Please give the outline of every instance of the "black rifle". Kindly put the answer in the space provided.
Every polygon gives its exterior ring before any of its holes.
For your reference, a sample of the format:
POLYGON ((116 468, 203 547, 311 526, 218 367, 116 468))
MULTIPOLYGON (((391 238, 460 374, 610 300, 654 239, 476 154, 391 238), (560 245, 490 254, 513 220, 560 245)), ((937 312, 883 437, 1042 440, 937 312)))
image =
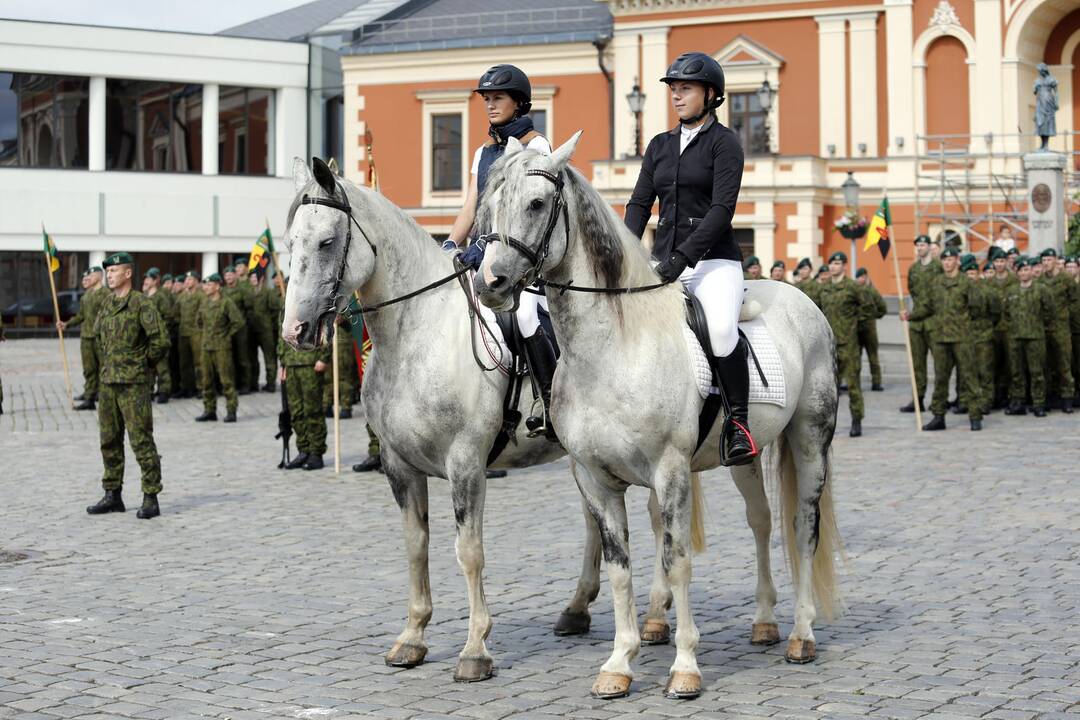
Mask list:
POLYGON ((291 420, 291 414, 288 403, 286 389, 286 381, 282 379, 281 386, 281 410, 278 417, 278 432, 274 438, 283 440, 283 452, 282 459, 278 466, 279 469, 284 469, 290 461, 290 457, 289 442, 293 432, 291 420))

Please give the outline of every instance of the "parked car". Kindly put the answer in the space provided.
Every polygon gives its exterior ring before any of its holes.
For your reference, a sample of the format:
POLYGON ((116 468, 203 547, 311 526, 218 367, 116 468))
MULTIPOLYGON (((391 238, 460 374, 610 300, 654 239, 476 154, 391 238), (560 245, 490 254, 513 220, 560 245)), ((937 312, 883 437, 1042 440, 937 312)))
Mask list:
MULTIPOLYGON (((9 328, 27 328, 52 327, 54 322, 54 310, 51 296, 41 298, 28 300, 20 300, 3 309, 2 314, 4 324, 9 328)), ((81 297, 85 291, 81 289, 59 291, 56 296, 61 319, 68 320, 78 312, 81 297)))

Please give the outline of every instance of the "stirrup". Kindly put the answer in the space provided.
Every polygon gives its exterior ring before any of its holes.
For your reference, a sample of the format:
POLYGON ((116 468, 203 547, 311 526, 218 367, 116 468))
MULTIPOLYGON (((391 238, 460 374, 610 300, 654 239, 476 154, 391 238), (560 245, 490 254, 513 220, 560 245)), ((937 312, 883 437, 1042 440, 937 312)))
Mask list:
POLYGON ((525 425, 527 430, 526 437, 531 439, 546 435, 548 430, 547 426, 545 410, 543 403, 542 398, 536 397, 530 408, 530 414, 525 420, 525 425), (536 405, 540 403, 540 415, 536 414, 536 405))

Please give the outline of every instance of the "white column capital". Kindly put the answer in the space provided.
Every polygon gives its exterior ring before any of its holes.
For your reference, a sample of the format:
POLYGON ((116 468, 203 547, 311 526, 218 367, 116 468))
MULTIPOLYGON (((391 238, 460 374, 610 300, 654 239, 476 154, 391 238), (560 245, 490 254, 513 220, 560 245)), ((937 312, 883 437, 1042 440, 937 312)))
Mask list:
POLYGON ((813 17, 818 26, 819 35, 829 33, 844 33, 847 17, 844 15, 822 15, 813 17))
MULTIPOLYGON (((913 0, 884 0, 884 4, 886 8, 891 7, 898 7, 902 6, 911 7, 913 6, 913 0)), ((996 4, 1000 2, 1000 0, 990 0, 988 1, 993 2, 996 4)))
POLYGON ((641 36, 643 45, 647 44, 662 43, 666 45, 668 37, 671 27, 655 27, 639 30, 638 33, 641 36))
POLYGON ((875 11, 871 12, 854 14, 846 16, 850 23, 850 30, 852 33, 859 32, 876 32, 877 20, 879 13, 875 11))

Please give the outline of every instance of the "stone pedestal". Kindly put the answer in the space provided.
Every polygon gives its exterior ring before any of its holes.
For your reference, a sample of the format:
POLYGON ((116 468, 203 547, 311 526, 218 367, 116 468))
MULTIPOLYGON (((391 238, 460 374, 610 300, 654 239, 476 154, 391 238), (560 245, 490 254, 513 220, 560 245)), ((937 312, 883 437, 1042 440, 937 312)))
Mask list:
POLYGON ((1028 180, 1028 215, 1029 238, 1027 255, 1035 255, 1047 248, 1053 248, 1060 253, 1063 249, 1067 231, 1064 190, 1064 169, 1068 160, 1064 154, 1046 151, 1036 151, 1024 155, 1024 164, 1028 180))

